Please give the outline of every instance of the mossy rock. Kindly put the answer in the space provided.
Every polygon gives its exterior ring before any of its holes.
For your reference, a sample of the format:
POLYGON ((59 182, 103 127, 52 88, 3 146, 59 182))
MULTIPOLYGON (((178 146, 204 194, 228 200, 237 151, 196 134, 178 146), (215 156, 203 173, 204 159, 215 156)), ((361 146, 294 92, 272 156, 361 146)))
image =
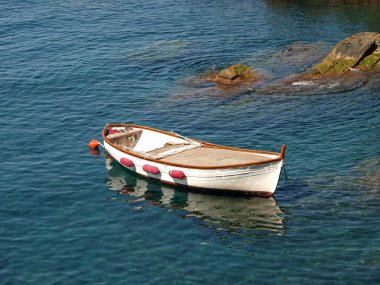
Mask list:
POLYGON ((342 61, 334 63, 330 64, 322 63, 315 65, 312 70, 309 74, 312 75, 339 75, 343 74, 349 70, 350 66, 351 65, 346 65, 346 63, 342 61))
POLYGON ((377 68, 380 58, 380 34, 375 32, 365 32, 353 35, 336 44, 332 51, 318 64, 314 66, 311 70, 306 73, 307 76, 311 77, 339 76, 347 72, 352 68, 366 69, 370 69, 376 66, 377 68))
POLYGON ((251 70, 249 69, 252 69, 247 66, 241 64, 237 64, 233 66, 232 67, 238 76, 242 76, 246 77, 250 75, 249 74, 247 71, 251 70))
POLYGON ((217 76, 224 79, 234 80, 235 79, 238 77, 246 78, 247 79, 252 77, 253 76, 252 72, 252 68, 249 67, 242 64, 237 64, 226 68, 219 72, 217 76))
POLYGON ((364 69, 369 69, 374 67, 378 64, 380 60, 380 56, 378 55, 373 54, 364 58, 358 65, 359 68, 364 69))
POLYGON ((216 82, 223 84, 233 84, 252 81, 255 80, 254 72, 252 68, 248 66, 246 66, 242 64, 237 64, 228 67, 219 72, 217 75, 212 75, 207 78, 208 80, 216 82))
POLYGON ((311 73, 314 74, 325 74, 330 68, 331 70, 331 66, 327 64, 323 63, 321 63, 316 65, 315 65, 312 70, 311 73))
POLYGON ((331 74, 334 74, 339 75, 344 73, 347 72, 352 65, 350 64, 347 65, 345 62, 338 62, 338 63, 334 65, 330 71, 331 74))

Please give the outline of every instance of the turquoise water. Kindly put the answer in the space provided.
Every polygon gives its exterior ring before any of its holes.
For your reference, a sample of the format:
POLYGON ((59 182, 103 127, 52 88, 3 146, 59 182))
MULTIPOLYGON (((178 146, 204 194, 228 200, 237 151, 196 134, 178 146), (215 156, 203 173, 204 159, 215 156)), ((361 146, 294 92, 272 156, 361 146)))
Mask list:
POLYGON ((380 31, 379 5, 327 4, 323 1, 142 1, 3 1, 0 7, 0 70, 1 126, 0 271, 0 284, 353 284, 375 284, 380 282, 380 217, 379 210, 380 108, 378 75, 348 88, 321 87, 309 92, 269 92, 263 86, 242 90, 221 90, 197 79, 199 74, 239 62, 251 65, 266 74, 268 83, 303 70, 324 56, 337 41, 360 31, 380 31), (287 145, 287 168, 289 183, 282 176, 274 198, 229 197, 185 192, 136 177, 105 157, 91 155, 86 145, 90 139, 99 138, 104 123, 121 121, 150 126, 215 143, 234 146, 279 151, 282 143, 287 145))

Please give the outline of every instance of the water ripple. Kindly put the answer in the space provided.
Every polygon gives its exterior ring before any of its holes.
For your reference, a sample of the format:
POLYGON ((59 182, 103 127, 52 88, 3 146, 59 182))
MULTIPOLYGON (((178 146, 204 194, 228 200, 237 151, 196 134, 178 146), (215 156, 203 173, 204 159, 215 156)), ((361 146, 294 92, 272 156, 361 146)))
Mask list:
POLYGON ((2 142, 0 180, 1 185, 0 222, 0 284, 173 284, 178 280, 185 284, 254 284, 270 278, 275 283, 378 283, 379 253, 378 175, 379 139, 379 80, 359 81, 355 84, 325 86, 313 92, 299 86, 299 93, 282 89, 264 90, 262 85, 230 91, 218 89, 211 83, 199 80, 202 74, 241 62, 251 65, 266 74, 265 84, 302 71, 316 61, 339 40, 359 31, 379 30, 378 5, 348 3, 320 6, 320 2, 258 1, 108 1, 36 1, 4 0, 0 10, 0 97, 2 101, 0 138, 2 142), (106 173, 104 156, 90 156, 86 143, 91 139, 98 138, 105 122, 130 122, 178 132, 186 136, 232 146, 279 151, 281 144, 287 144, 288 185, 281 179, 274 199, 227 197, 185 192, 132 176, 115 164, 106 173))

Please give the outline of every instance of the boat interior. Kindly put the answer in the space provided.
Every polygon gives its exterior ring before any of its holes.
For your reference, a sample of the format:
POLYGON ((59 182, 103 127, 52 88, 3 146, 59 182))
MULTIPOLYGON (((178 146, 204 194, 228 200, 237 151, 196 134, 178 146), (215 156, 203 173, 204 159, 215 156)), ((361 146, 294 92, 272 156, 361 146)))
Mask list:
POLYGON ((160 132, 152 130, 126 126, 128 127, 113 127, 106 130, 106 137, 112 144, 145 157, 159 160, 163 162, 173 163, 185 165, 206 166, 219 166, 243 164, 255 163, 267 161, 278 157, 278 155, 234 149, 230 149, 219 146, 204 144, 199 142, 176 134, 173 136, 160 132))

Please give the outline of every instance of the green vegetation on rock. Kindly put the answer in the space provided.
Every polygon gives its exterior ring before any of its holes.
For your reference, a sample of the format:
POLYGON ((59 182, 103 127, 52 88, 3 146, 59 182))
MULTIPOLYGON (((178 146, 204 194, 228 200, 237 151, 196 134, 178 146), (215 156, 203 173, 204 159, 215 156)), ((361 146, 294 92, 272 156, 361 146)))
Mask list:
POLYGON ((236 73, 236 74, 240 75, 244 73, 248 68, 248 67, 242 64, 235 64, 237 65, 233 65, 232 67, 236 73))
POLYGON ((331 71, 332 71, 331 73, 339 75, 344 73, 348 71, 350 66, 351 65, 346 65, 345 62, 341 61, 343 62, 339 62, 332 67, 331 71))
POLYGON ((236 64, 226 68, 221 71, 216 75, 209 76, 208 79, 209 80, 225 84, 232 84, 250 81, 254 80, 254 73, 252 68, 248 66, 246 66, 242 64, 236 64))
POLYGON ((322 63, 315 65, 313 69, 313 71, 317 71, 317 73, 322 74, 326 73, 326 72, 332 67, 328 65, 323 63, 322 63))
POLYGON ((359 68, 368 69, 373 67, 377 64, 378 64, 380 60, 380 56, 372 54, 366 57, 360 62, 358 66, 359 68))
POLYGON ((375 32, 363 32, 351 36, 337 43, 333 49, 320 63, 315 65, 311 70, 304 74, 305 78, 319 78, 329 76, 339 76, 344 74, 350 70, 350 68, 369 69, 380 66, 380 34, 375 32))

